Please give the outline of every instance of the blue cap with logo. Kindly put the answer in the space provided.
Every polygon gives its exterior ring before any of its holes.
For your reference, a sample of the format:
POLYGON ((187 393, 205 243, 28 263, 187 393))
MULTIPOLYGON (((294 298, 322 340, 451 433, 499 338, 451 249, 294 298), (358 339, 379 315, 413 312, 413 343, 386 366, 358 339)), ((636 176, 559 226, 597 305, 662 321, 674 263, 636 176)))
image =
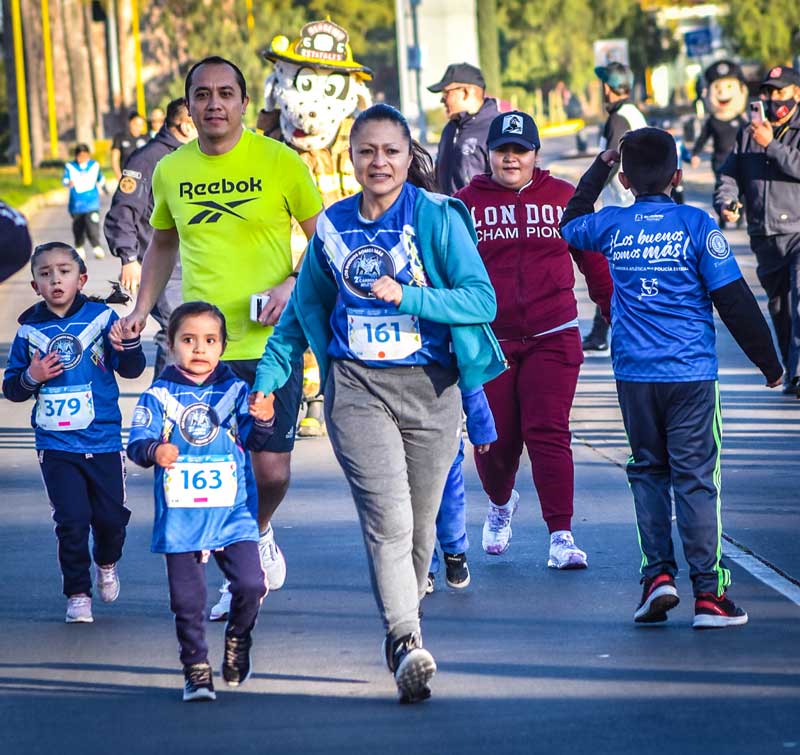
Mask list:
POLYGON ((594 69, 595 75, 603 82, 607 84, 613 90, 625 90, 630 91, 633 86, 633 75, 629 67, 617 62, 612 62, 605 66, 601 66, 594 69))
POLYGON ((490 126, 487 138, 487 145, 490 151, 507 144, 517 144, 528 150, 539 150, 541 143, 537 127, 532 117, 526 113, 519 111, 513 111, 502 113, 493 120, 490 126))

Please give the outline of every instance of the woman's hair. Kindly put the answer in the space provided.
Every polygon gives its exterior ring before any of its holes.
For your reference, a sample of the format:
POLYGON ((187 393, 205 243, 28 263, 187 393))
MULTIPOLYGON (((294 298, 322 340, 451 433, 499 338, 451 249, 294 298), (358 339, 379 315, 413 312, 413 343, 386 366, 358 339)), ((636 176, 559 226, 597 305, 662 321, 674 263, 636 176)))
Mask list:
MULTIPOLYGON (((35 267, 37 259, 43 254, 50 251, 61 250, 68 253, 78 265, 80 274, 87 274, 87 269, 85 261, 78 253, 74 247, 65 242, 55 241, 51 241, 36 246, 31 257, 31 273, 35 275, 35 267)), ((119 283, 112 281, 112 292, 106 297, 90 296, 86 298, 91 301, 108 304, 124 304, 130 301, 130 296, 121 290, 119 283)))
POLYGON ((434 175, 434 168, 433 161, 429 153, 416 141, 412 137, 408 122, 401 112, 393 107, 384 103, 379 103, 361 112, 354 121, 350 134, 351 144, 354 137, 367 122, 388 121, 393 123, 401 129, 408 144, 412 158, 408 173, 408 182, 415 186, 431 191, 437 191, 438 187, 434 175))
POLYGON ((174 344, 175 339, 178 330, 182 322, 188 317, 204 314, 210 314, 219 320, 223 347, 227 344, 227 330, 225 316, 218 307, 210 303, 203 301, 191 301, 179 305, 172 313, 169 319, 167 330, 167 336, 170 347, 174 344))

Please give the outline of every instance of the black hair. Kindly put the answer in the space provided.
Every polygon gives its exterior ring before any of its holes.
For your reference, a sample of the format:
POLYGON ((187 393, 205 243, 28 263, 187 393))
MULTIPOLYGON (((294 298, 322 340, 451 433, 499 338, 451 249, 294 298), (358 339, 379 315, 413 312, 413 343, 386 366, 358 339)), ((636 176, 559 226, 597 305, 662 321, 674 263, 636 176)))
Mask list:
POLYGON ((243 73, 237 65, 229 60, 217 55, 212 55, 204 58, 191 66, 186 76, 185 83, 185 92, 184 94, 187 104, 190 100, 190 90, 193 76, 196 70, 201 66, 205 64, 216 65, 226 65, 232 68, 241 91, 241 97, 243 102, 247 95, 245 78, 243 73))
POLYGON ((186 120, 189 114, 188 104, 186 98, 182 97, 173 100, 167 105, 165 119, 165 125, 169 128, 173 128, 186 120))
POLYGON ((678 168, 676 144, 673 136, 665 130, 653 127, 646 127, 625 133, 620 142, 621 170, 629 180, 632 188, 636 194, 643 195, 663 193, 668 186, 674 174, 678 168))
POLYGON ((351 128, 350 135, 351 144, 358 131, 368 122, 383 121, 389 121, 400 127, 408 144, 412 158, 408 173, 408 182, 415 186, 431 191, 437 191, 437 185, 434 175, 434 168, 433 161, 429 153, 412 137, 407 119, 399 110, 385 103, 378 103, 361 112, 356 118, 351 128))
POLYGON ((91 154, 91 151, 89 147, 86 143, 77 143, 74 150, 74 155, 77 159, 78 154, 83 152, 91 154))
POLYGON ((137 118, 141 118, 142 117, 139 112, 134 110, 135 111, 129 111, 127 118, 128 122, 129 122, 137 118))
MULTIPOLYGON (((36 246, 33 251, 31 258, 31 273, 35 275, 35 265, 38 258, 43 254, 50 251, 59 249, 68 252, 72 258, 78 265, 80 274, 87 274, 87 269, 85 261, 78 253, 74 247, 65 242, 55 241, 51 241, 36 246)), ((87 297, 88 300, 101 303, 110 304, 124 304, 130 301, 130 296, 123 291, 118 282, 111 282, 112 290, 110 294, 106 298, 94 296, 87 297)))
POLYGON ((227 344, 227 329, 225 317, 218 307, 210 303, 203 301, 190 301, 180 305, 171 313, 167 328, 167 333, 168 343, 171 348, 174 343, 177 332, 182 322, 188 317, 204 314, 211 314, 219 320, 223 347, 227 344))

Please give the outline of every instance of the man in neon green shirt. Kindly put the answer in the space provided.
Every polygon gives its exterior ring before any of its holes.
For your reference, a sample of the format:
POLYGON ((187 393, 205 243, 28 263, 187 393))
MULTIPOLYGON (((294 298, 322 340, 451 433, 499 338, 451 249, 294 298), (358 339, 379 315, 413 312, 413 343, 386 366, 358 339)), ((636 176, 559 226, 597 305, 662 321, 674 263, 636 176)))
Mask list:
MULTIPOLYGON (((166 284, 179 252, 183 270, 183 300, 205 300, 216 304, 226 316, 229 340, 224 359, 236 374, 252 386, 256 367, 268 339, 292 292, 296 278, 291 259, 291 217, 296 218, 308 238, 312 237, 322 202, 309 171, 295 151, 281 143, 243 129, 242 118, 249 102, 243 73, 231 62, 214 55, 195 64, 187 75, 185 88, 191 114, 199 138, 160 160, 153 177, 154 209, 150 220, 155 230, 143 261, 140 290, 133 312, 125 319, 138 333, 144 326, 147 315, 166 284), (270 296, 256 323, 250 320, 250 301, 253 293, 270 296)), ((272 535, 270 519, 288 490, 295 426, 302 390, 302 366, 300 362, 281 397, 276 391, 274 435, 252 458, 259 495, 260 550, 271 589, 279 589, 285 577, 285 563, 272 535)), ((216 619, 226 618, 229 593, 225 593, 212 615, 216 619)))

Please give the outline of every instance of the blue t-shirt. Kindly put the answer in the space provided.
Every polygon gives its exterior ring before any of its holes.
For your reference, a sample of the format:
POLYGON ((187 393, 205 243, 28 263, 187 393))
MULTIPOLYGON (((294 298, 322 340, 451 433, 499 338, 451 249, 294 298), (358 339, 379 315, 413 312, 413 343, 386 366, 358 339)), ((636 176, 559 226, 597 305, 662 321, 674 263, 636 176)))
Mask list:
POLYGON ((666 194, 638 197, 631 207, 606 207, 597 212, 576 218, 562 228, 563 238, 575 248, 602 251, 608 259, 614 286, 611 308, 612 320, 611 350, 615 377, 620 380, 638 382, 683 382, 716 379, 718 370, 712 302, 709 293, 742 277, 728 243, 715 221, 705 212, 689 206, 675 204, 666 194))
POLYGON ((100 207, 100 199, 98 187, 104 185, 105 180, 99 165, 95 160, 89 160, 82 165, 76 161, 72 161, 65 164, 62 182, 67 186, 72 183, 69 193, 68 211, 72 214, 80 214, 98 211, 100 207))
POLYGON ((405 286, 429 286, 416 245, 413 223, 417 188, 407 183, 393 205, 377 221, 367 221, 359 212, 360 194, 349 197, 327 208, 318 219, 311 251, 328 264, 338 286, 337 300, 330 321, 334 336, 328 347, 328 355, 333 359, 355 360, 372 367, 435 364, 451 367, 453 360, 450 345, 450 326, 402 314, 395 305, 377 300, 371 292, 371 285, 385 274, 405 286))

